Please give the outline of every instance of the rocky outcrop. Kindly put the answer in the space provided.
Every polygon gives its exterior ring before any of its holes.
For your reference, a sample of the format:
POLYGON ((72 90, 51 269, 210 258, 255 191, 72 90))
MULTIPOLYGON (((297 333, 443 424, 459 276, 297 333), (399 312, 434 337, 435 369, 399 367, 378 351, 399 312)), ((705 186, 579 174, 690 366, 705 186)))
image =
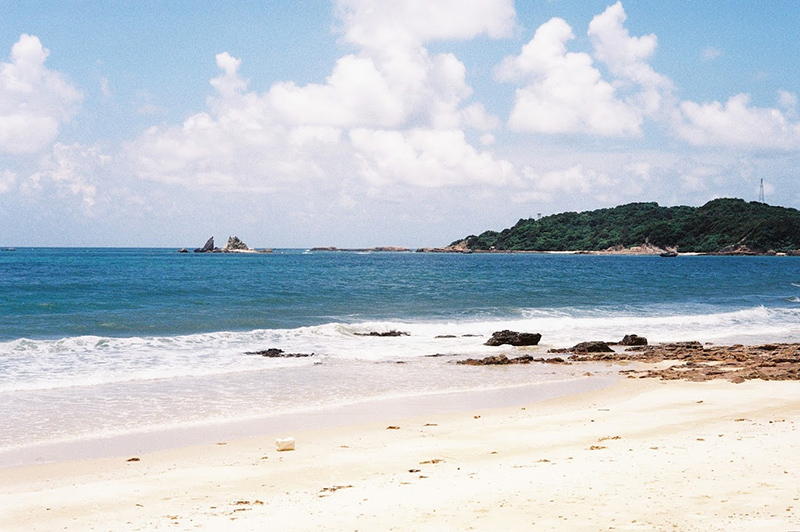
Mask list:
POLYGON ((562 364, 570 364, 562 358, 558 357, 544 358, 535 358, 529 355, 512 358, 508 358, 505 354, 501 354, 478 359, 474 359, 470 358, 455 362, 460 365, 482 366, 493 365, 503 365, 522 364, 539 363, 562 364))
POLYGON ((506 344, 513 346, 533 346, 537 345, 541 339, 541 334, 537 333, 523 333, 507 330, 494 332, 491 338, 485 342, 485 345, 490 346, 498 346, 506 344))
POLYGON ((409 336, 408 332, 399 331, 395 330, 389 330, 391 331, 381 332, 374 331, 367 333, 354 333, 355 336, 382 337, 392 337, 409 336))
POLYGON ((557 348, 548 350, 548 353, 613 353, 614 351, 606 342, 600 341, 589 341, 585 342, 582 342, 570 348, 557 348))
POLYGON ((221 251, 224 252, 231 252, 248 251, 252 250, 242 241, 236 236, 230 236, 226 244, 221 251))
POLYGON ((214 250, 214 236, 210 237, 202 248, 198 248, 194 249, 195 254, 196 253, 200 253, 213 252, 214 250))
POLYGON ((314 356, 314 353, 307 354, 303 353, 285 353, 283 350, 275 348, 268 348, 270 349, 249 352, 245 352, 246 355, 258 355, 263 357, 272 358, 298 358, 314 356))
POLYGON ((639 336, 635 334, 630 334, 624 336, 622 340, 619 343, 619 345, 624 346, 644 346, 648 344, 647 338, 639 336))

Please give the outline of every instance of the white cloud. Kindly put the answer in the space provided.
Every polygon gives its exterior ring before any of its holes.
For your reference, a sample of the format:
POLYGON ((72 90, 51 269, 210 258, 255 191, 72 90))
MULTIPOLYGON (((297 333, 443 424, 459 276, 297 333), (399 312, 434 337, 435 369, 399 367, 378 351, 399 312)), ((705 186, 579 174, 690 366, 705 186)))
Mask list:
POLYGON ((275 83, 263 94, 248 91, 248 83, 239 76, 241 60, 223 52, 215 57, 222 74, 210 81, 216 93, 208 99, 208 110, 192 115, 180 126, 150 128, 140 138, 126 146, 127 155, 140 177, 161 182, 193 186, 270 191, 283 186, 313 182, 317 184, 361 176, 373 185, 398 183, 422 187, 498 182, 514 174, 511 165, 471 146, 466 140, 464 127, 486 132, 501 125, 481 104, 467 101, 473 91, 466 82, 466 68, 452 53, 429 54, 423 43, 436 39, 464 39, 480 35, 501 36, 513 29, 513 4, 508 0, 487 0, 428 2, 413 0, 392 3, 362 0, 339 2, 338 12, 344 25, 343 38, 359 50, 338 59, 326 81, 302 86, 290 81, 275 83), (391 156, 386 146, 395 146, 400 152, 391 156), (394 156, 397 165, 385 164, 394 156))
POLYGON ((337 14, 344 24, 344 37, 346 41, 367 48, 375 49, 385 52, 397 47, 415 46, 434 40, 470 39, 482 35, 496 38, 508 36, 514 28, 515 12, 512 0, 438 0, 434 2, 427 0, 409 0, 390 2, 379 0, 337 0, 337 14))
POLYGON ((605 64, 615 79, 606 82, 590 54, 568 51, 566 44, 575 38, 571 27, 562 19, 554 18, 538 28, 532 40, 522 48, 520 55, 506 58, 498 69, 497 74, 500 79, 508 81, 520 79, 527 81, 526 85, 516 90, 516 101, 509 118, 509 126, 514 130, 544 133, 582 133, 609 137, 641 134, 641 126, 645 117, 653 115, 661 109, 664 95, 671 87, 669 80, 656 73, 646 62, 654 53, 657 42, 655 36, 631 37, 624 26, 625 14, 619 1, 591 21, 588 32, 593 46, 593 57, 605 64))
POLYGON ((57 136, 59 127, 73 117, 82 98, 80 92, 66 81, 61 75, 46 68, 45 63, 50 51, 45 49, 37 37, 23 34, 12 48, 10 62, 0 64, 0 152, 19 154, 39 152, 53 142, 57 136))
POLYGON ((9 170, 4 170, 0 176, 0 194, 6 193, 12 190, 16 183, 17 179, 17 175, 13 172, 9 170))
POLYGON ((719 49, 711 46, 707 46, 709 47, 704 48, 701 54, 701 58, 705 61, 711 61, 721 56, 723 52, 719 49))
POLYGON ((538 171, 529 166, 523 169, 523 175, 526 179, 526 185, 527 191, 514 197, 519 202, 540 201, 552 201, 556 195, 584 195, 597 190, 608 188, 616 183, 606 173, 588 168, 579 163, 567 168, 544 171, 538 171))
POLYGON ((44 157, 41 162, 39 171, 29 176, 26 186, 30 189, 39 189, 43 187, 43 182, 48 181, 58 189, 80 197, 87 208, 95 204, 97 189, 95 178, 99 169, 109 164, 112 158, 103 154, 98 147, 75 144, 68 145, 56 143, 51 154, 44 157))
POLYGON ((361 174, 370 184, 379 186, 395 183, 403 183, 424 187, 476 184, 493 185, 504 185, 516 179, 516 172, 510 163, 495 159, 489 152, 480 152, 466 142, 463 132, 459 130, 421 130, 401 131, 355 129, 350 132, 350 139, 361 167, 361 174))
MULTIPOLYGON (((694 145, 707 146, 727 146, 762 149, 795 150, 800 148, 800 124, 793 122, 777 108, 761 108, 750 105, 750 97, 746 94, 739 94, 729 98, 725 104, 716 101, 703 104, 687 101, 680 104, 681 120, 676 126, 677 134, 694 145)), ((789 94, 783 94, 780 99, 783 106, 792 101, 789 94)))

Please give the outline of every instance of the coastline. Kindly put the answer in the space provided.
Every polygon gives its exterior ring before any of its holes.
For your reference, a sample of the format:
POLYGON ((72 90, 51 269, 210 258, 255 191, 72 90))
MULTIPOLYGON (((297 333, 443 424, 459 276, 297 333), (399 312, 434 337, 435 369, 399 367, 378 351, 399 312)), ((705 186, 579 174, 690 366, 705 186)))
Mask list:
POLYGON ((622 379, 609 387, 522 405, 468 404, 453 412, 427 412, 409 419, 384 410, 365 422, 295 432, 297 450, 277 453, 273 437, 266 435, 137 455, 138 461, 112 457, 5 469, 0 501, 0 519, 6 530, 85 530, 94 527, 118 530, 176 529, 255 530, 266 527, 293 530, 326 529, 505 529, 590 530, 606 529, 753 530, 791 530, 800 527, 800 490, 795 456, 800 450, 800 390, 794 382, 748 381, 739 385, 720 380, 701 383, 647 379, 622 379))

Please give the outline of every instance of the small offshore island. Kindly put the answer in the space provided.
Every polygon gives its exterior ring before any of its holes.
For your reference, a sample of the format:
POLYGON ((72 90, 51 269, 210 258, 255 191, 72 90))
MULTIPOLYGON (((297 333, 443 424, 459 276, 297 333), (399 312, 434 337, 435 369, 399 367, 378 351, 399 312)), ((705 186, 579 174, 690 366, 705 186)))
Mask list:
POLYGON ((757 202, 747 202, 741 199, 722 198, 711 201, 700 207, 680 206, 663 208, 654 202, 629 204, 586 212, 567 212, 536 219, 521 219, 513 227, 499 231, 487 231, 458 240, 443 248, 422 249, 418 251, 467 253, 474 252, 556 252, 630 254, 673 254, 682 253, 720 255, 800 255, 800 210, 757 202))

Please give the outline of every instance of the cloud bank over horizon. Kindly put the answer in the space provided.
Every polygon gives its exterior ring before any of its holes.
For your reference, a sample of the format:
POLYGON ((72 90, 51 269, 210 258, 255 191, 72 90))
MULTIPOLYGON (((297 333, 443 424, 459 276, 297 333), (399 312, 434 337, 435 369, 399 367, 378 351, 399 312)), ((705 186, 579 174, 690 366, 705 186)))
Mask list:
MULTIPOLYGON (((8 62, 0 63, 0 196, 17 198, 18 207, 0 215, 43 220, 54 204, 74 227, 67 239, 78 244, 143 244, 133 235, 119 234, 132 224, 135 232, 165 224, 173 228, 171 238, 186 238, 200 227, 244 227, 283 245, 343 244, 354 245, 385 244, 383 237, 413 245, 444 244, 468 231, 505 226, 533 213, 596 208, 632 201, 699 204, 719 196, 748 196, 760 177, 793 179, 786 170, 797 162, 800 134, 796 92, 785 86, 774 91, 774 106, 757 106, 747 92, 735 92, 707 102, 681 98, 681 86, 655 66, 661 44, 656 33, 633 34, 622 1, 593 14, 584 29, 557 15, 530 29, 522 28, 512 0, 380 2, 376 0, 337 0, 331 8, 341 54, 316 81, 274 80, 261 90, 251 88, 259 66, 248 67, 247 58, 221 49, 214 58, 218 73, 210 79, 204 107, 187 108, 181 121, 162 120, 128 132, 120 142, 94 137, 75 141, 74 131, 89 120, 89 98, 71 77, 47 65, 51 53, 36 36, 24 33, 11 47, 8 62), (516 52, 498 57, 487 74, 476 78, 463 47, 477 41, 490 46, 523 38, 516 52), (483 98, 487 82, 508 101, 483 98), (97 224, 116 226, 118 234, 109 240, 97 224)), ((723 53, 705 44, 696 61, 716 61, 723 53)), ((103 100, 111 100, 110 79, 103 75, 98 84, 103 100)), ((42 243, 57 245, 47 228, 56 221, 42 220, 42 243)), ((18 238, 22 228, 9 226, 0 239, 18 238)), ((795 192, 783 195, 784 203, 800 202, 795 192)))

